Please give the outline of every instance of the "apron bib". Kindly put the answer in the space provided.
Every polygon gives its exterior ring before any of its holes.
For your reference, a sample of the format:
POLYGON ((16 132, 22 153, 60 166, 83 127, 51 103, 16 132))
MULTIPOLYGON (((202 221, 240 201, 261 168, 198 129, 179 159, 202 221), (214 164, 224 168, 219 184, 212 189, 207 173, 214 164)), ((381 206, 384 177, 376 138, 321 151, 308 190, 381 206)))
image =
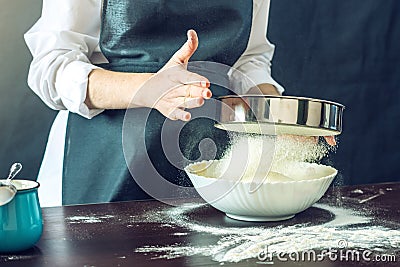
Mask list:
MULTIPOLYGON (((249 0, 194 0, 190 1, 178 0, 105 0, 103 8, 100 48, 109 62, 100 66, 105 69, 124 72, 157 72, 186 40, 186 30, 195 29, 199 35, 200 45, 190 61, 210 61, 232 66, 246 49, 251 29, 253 3, 249 0)), ((90 120, 84 118, 76 114, 70 113, 67 128, 63 172, 63 205, 145 199, 152 198, 141 189, 131 175, 129 168, 136 179, 152 179, 149 169, 154 168, 159 174, 172 183, 187 186, 190 182, 182 170, 169 162, 162 148, 161 136, 169 136, 161 131, 164 123, 177 126, 183 123, 169 121, 156 110, 145 108, 129 109, 129 131, 128 160, 124 155, 122 140, 124 117, 126 110, 107 110, 90 120), (148 158, 153 166, 146 163, 148 158)), ((199 118, 186 123, 179 135, 179 144, 185 157, 189 159, 198 159, 200 141, 210 137, 217 145, 217 157, 221 156, 228 139, 226 132, 216 129, 213 120, 205 118, 199 118)), ((230 94, 228 89, 211 84, 213 97, 230 94)), ((196 110, 197 113, 210 112, 206 105, 196 110)))

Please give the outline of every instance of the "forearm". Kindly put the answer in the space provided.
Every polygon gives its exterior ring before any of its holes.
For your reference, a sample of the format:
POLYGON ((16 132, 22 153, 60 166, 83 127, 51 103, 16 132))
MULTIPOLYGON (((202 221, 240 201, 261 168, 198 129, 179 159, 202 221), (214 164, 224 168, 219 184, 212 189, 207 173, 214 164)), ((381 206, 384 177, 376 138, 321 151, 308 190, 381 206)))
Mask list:
POLYGON ((86 97, 88 74, 95 68, 91 60, 93 54, 101 53, 95 50, 99 44, 101 1, 80 1, 76 0, 60 1, 44 0, 41 17, 24 36, 27 45, 33 57, 28 76, 28 83, 32 90, 50 107, 57 110, 62 110, 66 109, 87 118, 91 118, 103 111, 99 109, 88 109, 84 102, 86 97), (60 13, 60 9, 66 11, 60 13))
POLYGON ((248 92, 248 94, 255 94, 272 95, 281 95, 275 86, 271 84, 265 83, 261 84, 260 84, 255 87, 251 88, 248 92))
POLYGON ((153 74, 149 73, 131 73, 115 72, 102 69, 94 69, 89 75, 88 79, 87 92, 85 103, 90 109, 124 109, 136 107, 131 101, 133 97, 138 91, 139 89, 153 74))

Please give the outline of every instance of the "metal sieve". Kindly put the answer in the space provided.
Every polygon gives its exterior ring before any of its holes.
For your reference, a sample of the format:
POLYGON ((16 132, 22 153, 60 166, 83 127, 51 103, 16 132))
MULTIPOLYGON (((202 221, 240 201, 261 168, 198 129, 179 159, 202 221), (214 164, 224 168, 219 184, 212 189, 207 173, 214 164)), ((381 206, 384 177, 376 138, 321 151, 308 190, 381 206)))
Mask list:
POLYGON ((303 97, 262 95, 234 95, 218 97, 219 101, 217 107, 217 117, 219 120, 214 127, 229 131, 272 135, 289 134, 309 136, 330 136, 340 134, 342 130, 342 117, 344 106, 334 102, 303 97))

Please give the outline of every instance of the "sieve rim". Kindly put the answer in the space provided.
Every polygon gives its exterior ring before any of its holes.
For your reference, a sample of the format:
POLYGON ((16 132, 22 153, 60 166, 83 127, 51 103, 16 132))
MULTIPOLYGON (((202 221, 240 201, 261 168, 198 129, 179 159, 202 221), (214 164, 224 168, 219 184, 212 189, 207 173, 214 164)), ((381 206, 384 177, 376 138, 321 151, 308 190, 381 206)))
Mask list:
MULTIPOLYGON (((264 124, 301 127, 305 129, 315 130, 319 129, 332 131, 333 136, 342 133, 342 117, 345 106, 341 104, 327 100, 322 100, 313 98, 292 96, 260 95, 229 95, 219 97, 220 102, 217 106, 217 115, 218 121, 214 124, 218 129, 217 125, 229 125, 253 123, 262 125, 264 124)), ((297 134, 295 129, 292 129, 286 134, 297 134)), ((316 134, 299 134, 302 135, 314 135, 316 134)), ((251 129, 248 133, 253 133, 251 129)), ((317 132, 316 136, 320 136, 317 132)), ((231 131, 238 131, 234 129, 231 131)))
POLYGON ((228 95, 217 97, 218 101, 219 100, 230 98, 264 98, 289 99, 300 100, 304 101, 315 102, 325 103, 333 105, 335 105, 344 109, 346 108, 346 106, 337 102, 315 98, 296 96, 290 96, 274 95, 270 95, 250 94, 247 94, 243 95, 228 95))

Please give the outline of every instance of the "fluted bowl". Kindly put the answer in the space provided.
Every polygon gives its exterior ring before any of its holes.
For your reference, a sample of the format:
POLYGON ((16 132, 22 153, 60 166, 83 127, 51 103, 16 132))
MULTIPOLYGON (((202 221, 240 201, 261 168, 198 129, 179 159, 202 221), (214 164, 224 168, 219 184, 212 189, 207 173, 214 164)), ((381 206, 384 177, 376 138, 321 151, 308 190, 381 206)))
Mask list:
POLYGON ((188 165, 185 170, 196 190, 204 200, 217 209, 225 213, 228 217, 239 220, 250 221, 276 221, 289 219, 293 217, 298 213, 304 211, 318 201, 325 193, 337 174, 337 170, 332 167, 315 163, 293 162, 290 167, 285 171, 284 175, 291 178, 291 180, 268 179, 261 181, 256 181, 248 179, 243 179, 237 175, 224 169, 225 163, 219 160, 204 161, 188 165))

